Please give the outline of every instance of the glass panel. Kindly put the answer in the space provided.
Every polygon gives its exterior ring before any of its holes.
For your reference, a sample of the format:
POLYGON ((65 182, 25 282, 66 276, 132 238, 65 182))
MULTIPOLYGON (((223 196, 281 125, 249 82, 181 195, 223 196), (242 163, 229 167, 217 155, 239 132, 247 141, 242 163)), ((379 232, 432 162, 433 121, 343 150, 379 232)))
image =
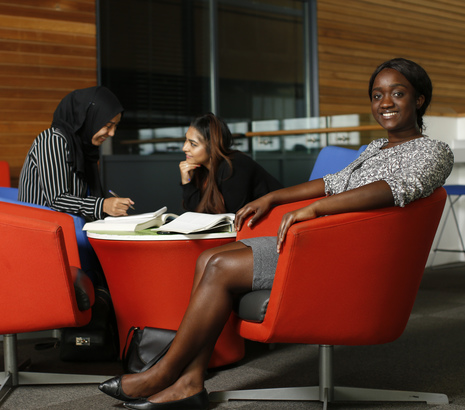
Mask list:
POLYGON ((369 144, 373 139, 384 137, 385 133, 376 123, 370 115, 352 114, 354 115, 339 115, 324 117, 288 118, 280 120, 278 119, 262 121, 255 121, 251 123, 251 131, 254 133, 274 131, 290 131, 284 135, 258 136, 248 135, 252 142, 252 154, 256 158, 265 153, 280 152, 289 158, 301 154, 313 154, 324 146, 331 145, 343 146, 357 150, 362 145, 369 144), (343 128, 348 126, 349 130, 335 132, 324 132, 325 129, 343 128), (351 127, 368 126, 373 129, 351 131, 351 127), (318 130, 319 132, 302 133, 303 130, 318 130), (291 130, 299 130, 297 134, 292 134, 291 130))
MULTIPOLYGON (((309 152, 314 149, 319 149, 321 146, 321 141, 325 139, 325 134, 303 134, 292 136, 292 135, 284 137, 284 143, 285 151, 296 152, 309 152)), ((294 130, 313 129, 324 128, 326 125, 326 119, 323 117, 315 117, 313 118, 299 118, 285 119, 283 122, 283 130, 294 130)))
POLYGON ((304 70, 303 57, 303 34, 302 1, 283 0, 239 1, 230 1, 224 0, 218 2, 218 43, 220 111, 223 118, 240 118, 249 121, 272 119, 294 118, 305 115, 303 93, 304 70))
POLYGON ((249 130, 249 123, 245 122, 229 122, 228 125, 232 134, 234 138, 234 142, 233 147, 234 149, 239 150, 243 152, 250 153, 251 149, 249 142, 249 140, 245 135, 249 130))
MULTIPOLYGON (((327 145, 349 145, 356 146, 360 145, 360 132, 339 132, 335 133, 328 133, 328 141, 327 145)), ((330 128, 351 127, 360 125, 360 120, 359 115, 340 115, 332 116, 328 117, 328 122, 327 126, 330 128)))
POLYGON ((198 114, 209 111, 209 92, 208 15, 208 3, 200 0, 130 0, 100 0, 99 14, 100 44, 100 65, 101 83, 111 89, 120 98, 125 109, 123 120, 113 144, 113 153, 134 153, 147 154, 149 148, 121 142, 146 138, 151 129, 175 127, 189 124, 190 120, 198 114))
MULTIPOLYGON (((266 152, 281 151, 281 138, 274 137, 270 136, 260 136, 258 137, 253 137, 252 146, 253 153, 256 155, 262 152, 266 152)), ((263 121, 256 121, 252 122, 252 132, 267 131, 277 131, 281 129, 279 120, 267 120, 263 121)))
MULTIPOLYGON (((155 130, 187 126, 195 116, 210 111, 209 0, 99 0, 99 65, 100 83, 112 89, 122 102, 126 110, 117 135, 113 142, 113 154, 134 154, 149 155, 160 150, 150 144, 135 144, 140 139, 151 139, 157 137, 155 130)), ((218 0, 217 5, 219 115, 229 123, 249 123, 256 120, 294 118, 304 115, 302 2, 298 0, 261 0, 252 2, 243 0, 218 0)))

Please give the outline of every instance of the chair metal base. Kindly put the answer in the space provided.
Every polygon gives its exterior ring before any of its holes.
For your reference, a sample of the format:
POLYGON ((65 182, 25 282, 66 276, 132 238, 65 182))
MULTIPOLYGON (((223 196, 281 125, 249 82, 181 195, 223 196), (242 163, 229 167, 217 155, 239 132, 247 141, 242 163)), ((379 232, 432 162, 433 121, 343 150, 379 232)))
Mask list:
MULTIPOLYGON (((28 372, 19 370, 25 367, 24 365, 20 366, 17 365, 17 335, 14 334, 4 335, 4 352, 5 370, 4 375, 0 380, 0 403, 11 389, 23 385, 35 385, 58 384, 98 384, 114 376, 102 375, 72 374, 56 373, 28 372)), ((31 361, 25 361, 26 365, 31 361)))
POLYGON ((36 385, 67 384, 99 384, 114 376, 78 374, 49 373, 35 372, 17 372, 18 384, 13 384, 13 374, 11 373, 5 372, 4 376, 0 380, 0 403, 7 394, 13 388, 24 385, 36 385))
MULTIPOLYGON (((368 389, 348 387, 339 387, 335 386, 333 393, 333 399, 329 402, 375 402, 379 401, 386 402, 394 401, 403 402, 425 402, 428 404, 449 404, 448 398, 445 394, 428 393, 424 393, 409 391, 404 391, 373 389, 368 389)), ((211 402, 223 402, 231 400, 247 400, 292 401, 326 401, 320 399, 320 386, 313 386, 311 387, 279 388, 271 389, 240 390, 232 391, 222 391, 210 393, 209 398, 211 402)))
POLYGON ((339 387, 333 385, 333 346, 327 345, 319 345, 319 371, 320 385, 309 387, 279 388, 226 391, 213 392, 208 395, 211 402, 223 402, 231 400, 247 400, 292 401, 321 401, 324 405, 325 410, 329 402, 424 402, 428 404, 449 404, 448 398, 445 394, 390 390, 371 389, 350 387, 339 387))

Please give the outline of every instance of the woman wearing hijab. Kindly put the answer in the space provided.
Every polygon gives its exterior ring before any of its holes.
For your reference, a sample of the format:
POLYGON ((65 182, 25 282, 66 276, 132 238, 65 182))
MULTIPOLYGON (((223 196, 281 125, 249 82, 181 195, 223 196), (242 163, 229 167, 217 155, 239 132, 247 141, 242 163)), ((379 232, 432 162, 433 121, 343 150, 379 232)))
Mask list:
POLYGON ((55 110, 51 127, 36 137, 27 155, 20 175, 18 200, 35 204, 47 206, 57 211, 80 215, 90 220, 101 219, 106 215, 117 216, 126 215, 128 207, 135 203, 128 198, 104 198, 98 171, 99 147, 108 138, 114 136, 117 126, 121 119, 123 108, 116 96, 105 87, 98 86, 76 90, 64 97, 55 110))

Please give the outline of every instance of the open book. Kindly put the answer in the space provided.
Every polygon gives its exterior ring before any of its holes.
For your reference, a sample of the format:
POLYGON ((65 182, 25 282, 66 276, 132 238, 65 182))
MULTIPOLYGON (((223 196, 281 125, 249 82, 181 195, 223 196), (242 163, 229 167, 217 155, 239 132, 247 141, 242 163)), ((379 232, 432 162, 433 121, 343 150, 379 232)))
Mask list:
POLYGON ((172 221, 154 230, 158 233, 178 233, 185 234, 205 232, 235 232, 234 225, 235 214, 231 213, 219 214, 210 214, 194 212, 185 212, 172 221))
POLYGON ((110 231, 133 232, 155 227, 159 227, 168 221, 175 219, 178 215, 167 213, 165 213, 168 208, 164 207, 154 212, 128 216, 114 217, 107 217, 104 219, 86 223, 82 229, 86 231, 90 231, 101 232, 110 231))

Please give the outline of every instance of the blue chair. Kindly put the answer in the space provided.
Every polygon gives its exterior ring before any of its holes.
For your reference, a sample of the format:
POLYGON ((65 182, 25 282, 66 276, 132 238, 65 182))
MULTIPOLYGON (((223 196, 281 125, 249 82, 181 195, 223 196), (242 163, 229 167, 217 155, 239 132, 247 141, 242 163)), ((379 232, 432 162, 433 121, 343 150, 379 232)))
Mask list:
POLYGON ((18 188, 6 187, 0 186, 0 199, 1 201, 8 200, 16 201, 18 196, 18 188))
POLYGON ((444 252, 452 252, 465 253, 465 249, 464 242, 460 229, 457 216, 456 214, 455 205, 462 195, 465 195, 465 185, 444 185, 450 205, 446 214, 434 251, 432 260, 431 265, 433 265, 436 255, 437 251, 444 252), (452 213, 461 246, 461 250, 459 249, 440 248, 440 242, 445 229, 446 223, 450 213, 452 213))
MULTIPOLYGON (((81 264, 81 267, 95 283, 95 273, 101 271, 101 267, 95 252, 89 242, 86 232, 82 230, 83 227, 86 222, 84 218, 80 216, 69 214, 73 219, 81 264)), ((3 202, 13 203, 25 206, 51 210, 51 208, 44 206, 18 201, 18 188, 8 187, 0 187, 0 201, 3 202)))
POLYGON ((340 171, 352 162, 364 151, 367 146, 363 145, 357 150, 336 146, 328 146, 323 148, 320 152, 315 163, 309 179, 310 180, 321 178, 326 175, 340 171))

